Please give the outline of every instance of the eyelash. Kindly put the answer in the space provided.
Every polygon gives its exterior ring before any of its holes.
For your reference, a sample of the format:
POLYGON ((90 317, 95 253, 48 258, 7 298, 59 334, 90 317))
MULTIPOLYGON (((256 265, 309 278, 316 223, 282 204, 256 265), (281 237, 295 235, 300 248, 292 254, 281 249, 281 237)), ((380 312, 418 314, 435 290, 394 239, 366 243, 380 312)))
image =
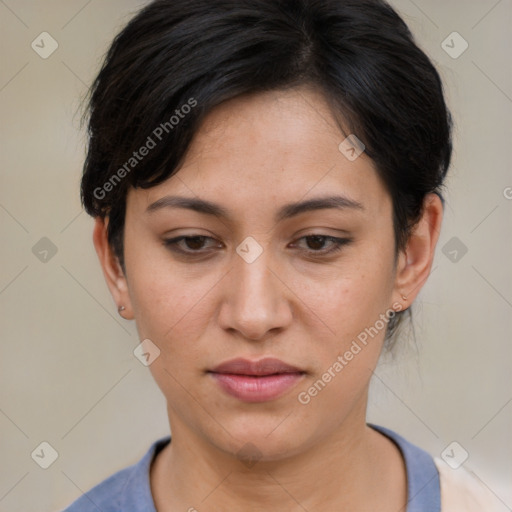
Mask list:
MULTIPOLYGON (((353 239, 347 238, 339 238, 327 235, 311 234, 299 238, 298 240, 317 238, 332 242, 334 244, 332 248, 328 250, 302 250, 302 252, 314 257, 321 256, 328 256, 341 251, 343 247, 351 243, 353 239)), ((185 250, 178 248, 178 243, 185 240, 197 239, 210 240, 214 240, 213 238, 203 235, 198 235, 194 236, 181 236, 163 240, 163 244, 171 251, 185 255, 194 256, 205 254, 198 250, 195 251, 185 250)))

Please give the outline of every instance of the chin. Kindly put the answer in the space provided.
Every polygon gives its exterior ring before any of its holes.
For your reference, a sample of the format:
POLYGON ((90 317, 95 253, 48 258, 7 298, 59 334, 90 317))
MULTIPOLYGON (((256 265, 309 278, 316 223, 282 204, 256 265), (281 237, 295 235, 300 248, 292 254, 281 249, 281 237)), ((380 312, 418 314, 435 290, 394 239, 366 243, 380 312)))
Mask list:
POLYGON ((287 416, 279 417, 274 415, 270 418, 259 420, 252 418, 239 421, 235 424, 224 423, 226 431, 222 430, 221 437, 215 436, 210 438, 210 442, 215 445, 221 450, 243 461, 272 461, 281 460, 301 452, 308 443, 307 436, 302 428, 298 432, 293 425, 285 425, 288 420, 282 421, 287 416))

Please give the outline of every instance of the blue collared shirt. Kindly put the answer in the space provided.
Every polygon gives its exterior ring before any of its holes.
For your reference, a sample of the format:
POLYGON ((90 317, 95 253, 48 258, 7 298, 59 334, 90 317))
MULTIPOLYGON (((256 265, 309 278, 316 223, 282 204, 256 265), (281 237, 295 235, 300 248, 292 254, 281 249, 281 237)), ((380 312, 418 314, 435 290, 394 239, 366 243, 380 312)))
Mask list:
MULTIPOLYGON (((171 438, 168 436, 153 443, 147 452, 137 463, 119 471, 97 485, 80 497, 62 512, 156 512, 150 485, 150 466, 157 453, 169 443, 171 438)), ((439 474, 432 456, 420 448, 412 444, 396 433, 384 427, 369 424, 369 426, 382 433, 396 443, 404 458, 407 475, 408 504, 405 512, 437 512, 441 511, 440 483, 439 474)))

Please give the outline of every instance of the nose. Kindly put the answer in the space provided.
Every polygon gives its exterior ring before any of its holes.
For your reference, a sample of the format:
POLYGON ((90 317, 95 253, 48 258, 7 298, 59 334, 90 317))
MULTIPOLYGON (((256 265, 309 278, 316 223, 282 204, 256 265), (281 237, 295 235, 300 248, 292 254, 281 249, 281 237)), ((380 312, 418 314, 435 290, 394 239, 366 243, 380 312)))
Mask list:
POLYGON ((249 263, 237 254, 234 255, 232 269, 224 278, 223 302, 219 314, 219 322, 222 328, 232 331, 237 331, 243 337, 254 341, 266 339, 269 332, 277 332, 284 329, 291 324, 293 313, 290 299, 292 293, 284 283, 285 281, 276 268, 272 263, 269 250, 265 249, 256 260, 249 263))

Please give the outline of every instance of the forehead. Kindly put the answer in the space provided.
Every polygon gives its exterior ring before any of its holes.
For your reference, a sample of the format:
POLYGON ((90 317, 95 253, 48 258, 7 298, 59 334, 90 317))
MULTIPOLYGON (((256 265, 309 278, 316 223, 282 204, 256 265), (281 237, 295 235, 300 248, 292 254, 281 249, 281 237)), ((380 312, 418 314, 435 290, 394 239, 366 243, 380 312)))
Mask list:
POLYGON ((372 161, 364 152, 352 161, 338 148, 349 133, 343 133, 323 96, 313 89, 304 87, 285 91, 273 91, 235 98, 220 105, 208 114, 195 136, 179 171, 160 185, 144 190, 130 190, 128 204, 144 210, 166 195, 195 197, 223 204, 234 211, 253 209, 275 213, 283 204, 324 196, 340 195, 365 206, 369 213, 381 213, 389 204, 389 197, 372 161))

